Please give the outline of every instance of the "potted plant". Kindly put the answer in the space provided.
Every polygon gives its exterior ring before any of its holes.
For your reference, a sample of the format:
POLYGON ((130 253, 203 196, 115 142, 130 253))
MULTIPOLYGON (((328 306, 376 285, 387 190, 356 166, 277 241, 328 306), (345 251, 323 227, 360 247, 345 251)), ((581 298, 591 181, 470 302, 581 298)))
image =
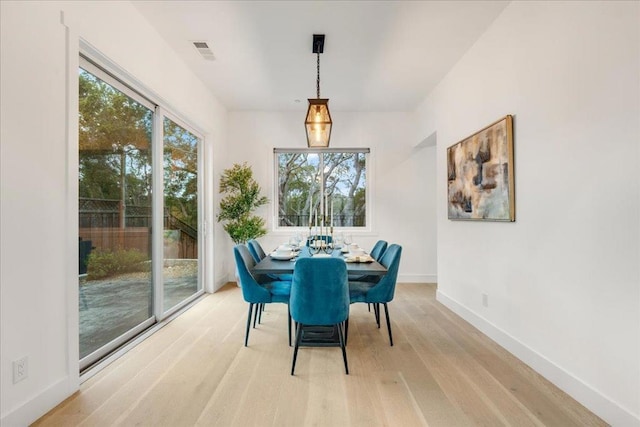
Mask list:
POLYGON ((218 222, 224 222, 223 227, 235 244, 245 243, 249 240, 264 236, 267 232, 264 219, 252 214, 255 209, 268 203, 269 199, 261 194, 261 188, 253 177, 252 168, 245 163, 241 164, 235 163, 231 169, 225 169, 221 177, 219 191, 223 196, 219 206, 219 212, 217 218, 218 222))

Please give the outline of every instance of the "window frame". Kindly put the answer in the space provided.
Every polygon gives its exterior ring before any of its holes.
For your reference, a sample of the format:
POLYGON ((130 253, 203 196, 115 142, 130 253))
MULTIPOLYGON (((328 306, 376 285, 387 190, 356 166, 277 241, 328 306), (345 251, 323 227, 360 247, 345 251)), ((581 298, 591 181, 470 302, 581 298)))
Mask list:
POLYGON ((361 227, 356 226, 348 227, 335 227, 341 231, 351 233, 372 233, 374 220, 372 213, 372 187, 373 178, 371 155, 371 149, 367 147, 359 148, 286 148, 273 148, 273 195, 272 224, 271 230, 277 233, 300 232, 305 230, 309 227, 299 226, 294 226, 288 227, 279 225, 279 196, 278 192, 279 174, 279 167, 278 154, 317 154, 321 155, 327 153, 357 153, 365 155, 366 168, 365 183, 366 181, 365 194, 365 221, 366 225, 361 227))
MULTIPOLYGON (((197 150, 198 180, 197 186, 198 196, 198 282, 196 292, 177 305, 170 307, 164 307, 164 283, 162 269, 164 259, 163 248, 163 232, 152 233, 152 250, 151 254, 152 264, 153 309, 150 318, 92 353, 78 360, 81 373, 89 368, 149 328, 173 315, 204 294, 205 290, 206 232, 206 209, 205 178, 207 174, 204 161, 205 145, 204 132, 170 106, 166 101, 86 42, 80 38, 76 67, 69 67, 74 79, 78 79, 78 69, 81 68, 153 111, 153 129, 151 142, 152 156, 152 194, 153 230, 163 230, 163 217, 156 212, 162 212, 164 204, 163 160, 164 142, 163 122, 166 117, 198 138, 197 150)), ((78 186, 77 173, 71 170, 69 185, 78 186)), ((69 119, 77 122, 77 104, 69 119)), ((77 169, 78 158, 74 155, 75 163, 69 167, 77 169)), ((78 225, 73 230, 76 241, 78 225)), ((70 277, 77 278, 77 272, 70 277)), ((76 83, 75 98, 78 93, 76 83)), ((77 144, 74 149, 77 154, 78 148, 77 144)), ((77 218, 77 207, 74 210, 77 218)), ((77 206, 77 192, 75 204, 77 206)))

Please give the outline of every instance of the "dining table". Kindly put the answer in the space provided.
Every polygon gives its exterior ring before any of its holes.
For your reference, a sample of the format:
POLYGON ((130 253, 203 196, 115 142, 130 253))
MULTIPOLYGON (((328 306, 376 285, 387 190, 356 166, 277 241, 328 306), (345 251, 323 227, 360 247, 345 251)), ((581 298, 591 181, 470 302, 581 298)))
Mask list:
POLYGON ((324 257, 329 256, 338 257, 346 261, 347 271, 350 275, 383 275, 387 273, 387 269, 383 265, 369 257, 364 257, 358 258, 350 256, 349 253, 345 253, 339 248, 335 248, 328 254, 321 249, 317 251, 307 246, 303 246, 297 251, 292 251, 290 259, 280 259, 273 253, 269 254, 254 266, 250 271, 254 274, 292 274, 294 270, 296 260, 301 257, 307 257, 311 256, 324 257), (362 258, 362 262, 358 261, 362 258))
MULTIPOLYGON (((296 260, 302 257, 338 257, 345 261, 350 276, 381 276, 387 273, 387 269, 380 263, 368 256, 356 257, 344 252, 339 248, 325 250, 311 248, 303 245, 298 251, 293 251, 287 256, 281 257, 274 251, 266 256, 251 269, 252 274, 293 274, 296 260)), ((339 346, 339 338, 337 326, 305 325, 301 338, 300 346, 320 347, 331 346, 339 346)))

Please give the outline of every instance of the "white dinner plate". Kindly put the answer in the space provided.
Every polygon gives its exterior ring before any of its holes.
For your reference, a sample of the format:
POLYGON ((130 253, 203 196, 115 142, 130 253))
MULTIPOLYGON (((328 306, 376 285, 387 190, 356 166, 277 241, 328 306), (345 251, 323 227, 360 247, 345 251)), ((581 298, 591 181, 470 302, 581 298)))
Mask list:
POLYGON ((270 254, 270 257, 276 260, 290 260, 294 258, 297 254, 294 252, 292 252, 288 254, 282 255, 278 254, 275 252, 274 252, 270 254))

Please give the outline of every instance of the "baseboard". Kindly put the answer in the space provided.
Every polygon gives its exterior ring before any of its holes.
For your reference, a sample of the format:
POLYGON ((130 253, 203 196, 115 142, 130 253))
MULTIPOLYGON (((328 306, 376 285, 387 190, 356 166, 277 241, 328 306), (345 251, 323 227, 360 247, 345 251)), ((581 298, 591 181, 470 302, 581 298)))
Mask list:
POLYGON ((215 281, 214 288, 212 291, 214 293, 225 285, 230 281, 235 281, 235 278, 229 278, 229 275, 224 275, 222 278, 215 281))
POLYGON ((608 423, 614 426, 633 426, 640 427, 640 418, 590 386, 557 365, 537 352, 469 309, 443 293, 437 289, 436 300, 461 317, 533 369, 608 423))
POLYGON ((430 275, 418 274, 420 275, 412 274, 400 274, 398 277, 397 282, 402 283, 437 283, 437 275, 430 275))
POLYGON ((79 382, 78 378, 71 378, 67 377, 60 380, 10 412, 2 416, 0 420, 0 426, 5 427, 21 427, 30 425, 79 389, 79 382))

